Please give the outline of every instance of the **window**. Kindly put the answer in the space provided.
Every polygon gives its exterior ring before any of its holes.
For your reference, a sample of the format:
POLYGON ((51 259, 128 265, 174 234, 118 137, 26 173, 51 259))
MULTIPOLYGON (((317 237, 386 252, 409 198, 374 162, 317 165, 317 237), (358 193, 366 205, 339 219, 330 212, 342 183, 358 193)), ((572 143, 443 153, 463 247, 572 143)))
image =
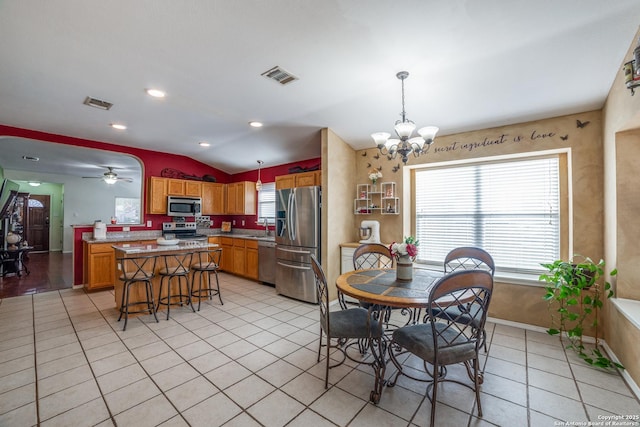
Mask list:
POLYGON ((141 224, 140 207, 140 198, 131 198, 115 197, 115 216, 118 224, 141 224))
POLYGON ((494 258, 497 272, 539 275, 543 270, 539 263, 559 259, 561 242, 560 229, 560 178, 559 156, 534 158, 440 168, 421 169, 415 171, 415 223, 416 237, 421 242, 417 262, 439 266, 448 252, 455 247, 466 246, 478 246, 488 251, 494 258))
POLYGON ((271 183, 263 183, 262 188, 258 193, 258 222, 262 222, 266 217, 268 221, 271 224, 275 223, 275 182, 271 183))

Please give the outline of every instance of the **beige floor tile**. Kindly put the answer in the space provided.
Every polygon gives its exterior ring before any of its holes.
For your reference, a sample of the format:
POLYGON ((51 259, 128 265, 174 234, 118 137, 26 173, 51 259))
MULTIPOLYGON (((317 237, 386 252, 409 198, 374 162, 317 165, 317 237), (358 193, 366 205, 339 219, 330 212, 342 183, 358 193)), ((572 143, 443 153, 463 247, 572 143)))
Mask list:
POLYGON ((198 371, 185 362, 155 373, 152 377, 153 381, 165 392, 177 386, 193 379, 200 375, 198 371))
POLYGON ((372 404, 368 404, 358 413, 353 421, 349 423, 349 426, 358 427, 366 427, 376 425, 382 425, 392 427, 398 426, 399 427, 407 425, 407 420, 386 411, 379 406, 376 406, 372 404))
POLYGON ((109 344, 117 342, 120 343, 120 338, 117 334, 113 333, 107 334, 103 334, 90 338, 86 339, 81 342, 83 349, 86 351, 109 344))
POLYGON ((502 346, 492 343, 489 353, 489 356, 508 361, 513 363, 517 363, 522 365, 526 365, 526 353, 523 351, 514 349, 507 347, 502 346))
POLYGON ((189 425, 185 419, 180 415, 177 415, 158 425, 158 427, 189 427, 189 425))
POLYGON ((560 376, 569 378, 573 378, 573 374, 569 366, 568 362, 554 358, 528 352, 527 359, 529 368, 533 368, 560 376))
POLYGON ((92 362, 91 366, 95 376, 98 377, 121 368, 126 367, 133 364, 137 362, 135 358, 131 353, 127 352, 123 352, 115 355, 92 362))
POLYGON ((2 377, 0 384, 0 394, 16 389, 35 382, 35 372, 32 368, 27 368, 2 377))
POLYGON ((495 333, 492 338, 491 342, 492 346, 495 345, 499 345, 505 347, 511 348, 516 350, 525 351, 526 347, 526 341, 524 336, 520 337, 515 337, 510 335, 506 335, 495 333))
POLYGON ((85 353, 89 362, 92 362, 115 355, 123 352, 127 352, 128 350, 124 344, 120 341, 117 341, 87 350, 85 353))
POLYGON ((278 357, 284 357, 296 351, 300 348, 300 345, 292 342, 285 339, 281 339, 263 347, 264 350, 269 352, 273 354, 278 357))
POLYGON ((0 341, 0 351, 11 349, 15 347, 20 347, 20 346, 33 344, 33 335, 25 335, 23 336, 17 337, 10 339, 0 341))
POLYGON ((277 357, 261 349, 257 349, 257 350, 250 353, 237 359, 236 361, 243 366, 253 372, 256 372, 265 367, 273 363, 279 359, 277 357))
POLYGON ((227 363, 231 362, 231 359, 219 351, 216 350, 192 359, 188 362, 197 370, 202 374, 207 373, 227 363))
POLYGON ((317 363, 317 351, 310 350, 307 348, 302 347, 296 351, 284 357, 283 360, 284 360, 299 368, 303 370, 307 370, 308 369, 317 363))
POLYGON ((283 426, 300 414, 305 408, 302 404, 279 390, 276 391, 264 398, 248 409, 248 412, 261 423, 267 426, 283 426), (278 407, 278 411, 273 409, 278 407))
POLYGON ((281 386, 302 373, 303 371, 299 368, 283 360, 279 360, 275 362, 257 372, 260 377, 277 387, 281 386))
MULTIPOLYGON (((447 405, 438 402, 436 406, 435 417, 435 425, 439 427, 458 427, 467 425, 472 417, 467 413, 447 405)), ((424 399, 422 404, 412 421, 413 425, 421 427, 426 427, 430 425, 431 409, 431 404, 428 399, 424 399)))
POLYGON ((190 360, 197 357, 216 351, 211 345, 206 342, 202 340, 199 340, 181 347, 175 349, 176 353, 177 353, 186 360, 190 360))
POLYGON ((34 352, 34 348, 33 344, 22 345, 22 346, 9 349, 0 352, 0 360, 5 361, 3 362, 9 361, 20 358, 27 355, 32 355, 34 352))
POLYGON ((358 398, 340 389, 333 387, 310 405, 310 409, 321 414, 335 423, 339 425, 345 425, 357 415, 367 403, 366 401, 358 398))
POLYGON ((627 415, 635 414, 636 415, 640 415, 640 404, 637 399, 617 393, 588 384, 578 383, 578 386, 584 402, 589 405, 618 414, 627 415))
POLYGON ((9 375, 27 368, 32 369, 34 368, 35 361, 33 355, 27 355, 22 357, 10 360, 0 364, 0 381, 3 381, 2 377, 9 375))
POLYGON ((275 390, 273 386, 256 375, 251 375, 230 387, 225 390, 225 394, 231 398, 238 405, 245 409, 254 404, 275 390))
MULTIPOLYGON (((262 426, 245 412, 243 412, 238 415, 224 424, 224 427, 260 427, 262 426)), ((316 426, 313 424, 305 426, 310 427, 311 425, 316 426)))
POLYGON ((225 331, 221 333, 210 337, 204 340, 215 348, 219 349, 234 342, 239 341, 241 338, 234 334, 228 331, 225 331))
POLYGON ((633 394, 626 384, 621 376, 617 371, 611 370, 605 370, 598 368, 591 367, 583 363, 582 365, 574 364, 571 368, 575 377, 578 382, 585 383, 595 386, 601 387, 607 390, 622 394, 633 398, 633 394))
POLYGON ((135 406, 119 414, 114 417, 119 426, 134 426, 138 427, 155 426, 172 418, 178 414, 175 409, 163 395, 158 395, 135 406))
POLYGON ((99 423, 105 421, 111 423, 110 416, 103 399, 100 397, 78 406, 72 409, 45 421, 40 425, 43 427, 51 427, 86 426, 94 426, 99 423))
POLYGON ((538 343, 535 345, 533 345, 528 348, 528 352, 531 354, 535 354, 556 359, 563 361, 567 361, 567 355, 562 347, 555 345, 551 345, 538 343))
MULTIPOLYGON (((526 407, 527 403, 527 388, 525 384, 486 372, 485 371, 484 381, 481 387, 482 392, 498 397, 516 404, 521 405, 526 407)), ((544 377, 540 376, 541 378, 540 383, 544 377)))
POLYGON ((280 388, 283 391, 305 405, 309 405, 324 393, 327 391, 324 387, 324 381, 314 376, 307 373, 303 373, 280 388))
POLYGON ((218 393, 213 396, 205 400, 183 412, 183 415, 192 427, 217 427, 222 425, 242 412, 241 408, 239 407, 231 400, 222 393, 218 393))
POLYGON ((216 394, 219 390, 202 376, 199 376, 166 392, 166 395, 178 410, 182 412, 216 394))
POLYGON ((40 419, 43 421, 63 413, 69 410, 80 406, 95 399, 100 398, 100 392, 94 379, 89 380, 45 397, 39 400, 39 407, 40 419))
POLYGON ((148 378, 144 378, 140 380, 118 389, 110 393, 106 393, 104 397, 112 414, 116 415, 156 396, 161 393, 160 389, 148 378))
POLYGON ((176 349, 195 342, 200 341, 200 338, 196 335, 189 331, 189 332, 182 333, 177 335, 166 338, 164 340, 171 348, 176 349))
POLYGON ((0 426, 17 427, 31 427, 37 425, 37 414, 36 403, 34 401, 0 415, 0 426))
POLYGON ((80 352, 68 356, 45 363, 41 363, 38 359, 37 364, 37 368, 38 379, 40 380, 74 368, 82 365, 86 365, 87 361, 85 355, 80 352))
POLYGON ((39 398, 42 398, 57 392, 84 382, 93 379, 93 375, 89 366, 89 365, 84 364, 61 373, 38 380, 38 390, 39 398))
POLYGON ((246 338, 247 341, 261 348, 265 346, 281 339, 278 335, 273 334, 267 331, 263 331, 259 333, 246 338))
POLYGON ((115 371, 110 372, 104 375, 97 377, 97 381, 100 386, 102 393, 106 394, 147 377, 147 375, 140 365, 136 364, 132 364, 130 365, 115 371))
POLYGON ((252 374, 251 372, 234 361, 232 361, 204 374, 217 388, 223 390, 252 374))
POLYGON ((571 421, 575 422, 582 421, 587 421, 587 417, 581 402, 553 393, 533 387, 529 387, 529 407, 533 410, 565 422, 571 421))
POLYGON ((155 357, 172 350, 167 344, 162 341, 157 341, 137 347, 131 349, 131 353, 140 361, 143 361, 155 357))
POLYGON ((173 351, 169 351, 158 355, 159 356, 151 357, 140 362, 143 368, 147 371, 149 375, 153 375, 164 370, 177 365, 183 363, 184 361, 178 354, 173 351))
POLYGON ((525 366, 496 358, 488 358, 487 362, 484 369, 485 372, 500 376, 525 384, 527 380, 527 370, 525 366))
POLYGON ((528 371, 529 381, 529 385, 561 395, 576 400, 580 400, 580 398, 576 384, 574 380, 531 368, 529 368, 528 371))
POLYGON ((239 340, 223 347, 219 347, 218 350, 233 359, 237 359, 250 353, 257 350, 259 348, 254 345, 244 340, 239 340))
POLYGON ((0 415, 7 413, 28 404, 36 401, 36 390, 35 383, 31 383, 4 393, 0 394, 0 415))

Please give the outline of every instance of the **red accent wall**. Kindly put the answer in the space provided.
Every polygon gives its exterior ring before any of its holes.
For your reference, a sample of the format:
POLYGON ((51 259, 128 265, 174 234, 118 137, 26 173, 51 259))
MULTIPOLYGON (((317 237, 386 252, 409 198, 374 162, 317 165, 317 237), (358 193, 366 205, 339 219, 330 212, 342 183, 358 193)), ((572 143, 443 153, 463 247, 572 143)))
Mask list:
MULTIPOLYGON (((22 137, 41 141, 87 147, 129 154, 138 157, 144 166, 144 195, 143 206, 146 206, 146 188, 149 176, 161 176, 161 171, 168 167, 178 170, 186 174, 198 176, 209 175, 216 177, 217 182, 225 183, 243 181, 257 181, 257 170, 242 173, 234 175, 230 175, 196 160, 185 156, 148 150, 85 139, 8 126, 0 124, 0 136, 22 137)), ((309 168, 320 165, 320 158, 316 158, 272 167, 261 168, 261 182, 275 182, 275 176, 288 174, 291 167, 309 168)), ((81 284, 83 264, 82 232, 92 232, 92 227, 75 227, 74 232, 73 252, 74 262, 74 284, 81 284)), ((232 215, 234 216, 216 216, 214 220, 214 228, 220 228, 220 221, 229 221, 236 220, 236 228, 261 229, 259 225, 255 224, 257 216, 232 215), (240 227, 241 220, 245 220, 245 227, 240 227)), ((171 217, 163 215, 152 215, 144 213, 144 221, 152 220, 152 227, 130 227, 131 231, 161 230, 163 222, 172 221, 171 217)), ((108 232, 122 231, 122 227, 108 226, 108 232)))

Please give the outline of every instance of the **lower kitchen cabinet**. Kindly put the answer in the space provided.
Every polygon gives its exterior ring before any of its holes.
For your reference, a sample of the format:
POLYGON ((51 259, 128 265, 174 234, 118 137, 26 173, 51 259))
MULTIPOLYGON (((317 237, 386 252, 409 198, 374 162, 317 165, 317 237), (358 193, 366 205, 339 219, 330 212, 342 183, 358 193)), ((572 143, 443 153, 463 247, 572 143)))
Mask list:
POLYGON ((94 243, 90 244, 85 242, 83 250, 84 254, 84 280, 85 287, 89 290, 99 289, 114 286, 116 280, 114 267, 115 263, 115 252, 111 245, 114 243, 94 243))
POLYGON ((246 240, 245 245, 245 258, 246 262, 245 269, 246 277, 253 279, 258 280, 258 242, 255 240, 246 240))
POLYGON ((239 239, 233 238, 233 273, 243 276, 245 275, 246 264, 245 253, 245 239, 239 239))
POLYGON ((221 259, 221 270, 231 273, 233 273, 234 264, 233 251, 233 238, 227 237, 220 237, 220 245, 223 249, 221 259))

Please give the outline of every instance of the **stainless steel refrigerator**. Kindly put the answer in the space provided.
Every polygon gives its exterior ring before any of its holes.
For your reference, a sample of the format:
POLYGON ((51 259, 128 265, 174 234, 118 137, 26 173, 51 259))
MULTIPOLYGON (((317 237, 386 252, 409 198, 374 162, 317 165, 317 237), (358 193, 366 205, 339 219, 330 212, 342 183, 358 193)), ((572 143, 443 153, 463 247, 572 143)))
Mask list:
POLYGON ((315 255, 320 261, 320 247, 321 235, 320 231, 321 215, 321 188, 317 186, 276 190, 276 278, 275 283, 276 291, 280 294, 304 301, 317 303, 314 274, 312 269, 310 255, 315 255))

